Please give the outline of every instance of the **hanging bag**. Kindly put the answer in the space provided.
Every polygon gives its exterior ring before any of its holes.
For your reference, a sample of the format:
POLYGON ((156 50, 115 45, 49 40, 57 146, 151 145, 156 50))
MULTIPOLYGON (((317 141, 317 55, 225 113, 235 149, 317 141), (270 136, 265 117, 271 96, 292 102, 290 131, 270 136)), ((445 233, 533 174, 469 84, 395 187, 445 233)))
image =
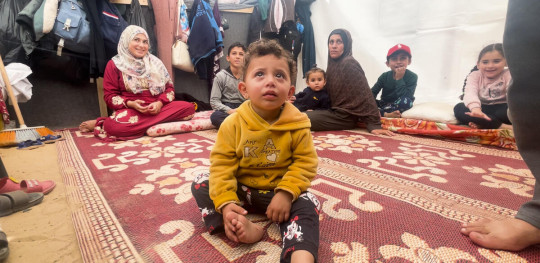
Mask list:
POLYGON ((53 30, 55 36, 58 41, 58 46, 57 55, 60 56, 63 48, 79 53, 89 53, 90 33, 90 22, 86 20, 86 14, 82 6, 82 4, 75 0, 62 0, 60 1, 57 15, 53 30))
POLYGON ((172 65, 176 68, 188 72, 194 72, 194 66, 192 62, 189 54, 188 45, 186 44, 187 38, 189 35, 189 26, 187 20, 186 6, 182 0, 178 0, 178 12, 176 16, 177 21, 175 24, 176 29, 175 32, 175 41, 172 47, 172 65))

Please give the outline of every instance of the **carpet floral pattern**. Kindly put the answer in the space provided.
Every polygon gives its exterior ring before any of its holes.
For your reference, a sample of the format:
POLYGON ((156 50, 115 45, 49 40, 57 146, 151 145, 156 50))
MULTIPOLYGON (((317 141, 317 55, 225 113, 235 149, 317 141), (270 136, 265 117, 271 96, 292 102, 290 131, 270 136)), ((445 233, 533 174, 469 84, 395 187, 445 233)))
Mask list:
MULTIPOLYGON (((400 135, 391 138, 372 135, 361 130, 313 132, 313 140, 319 156, 318 174, 310 190, 321 201, 319 262, 540 262, 539 248, 530 248, 517 253, 484 249, 477 246, 459 232, 461 222, 473 221, 483 217, 500 219, 514 216, 520 205, 533 197, 534 178, 516 151, 459 142, 400 135)), ((278 228, 261 215, 249 215, 266 230, 261 242, 251 245, 241 245, 228 241, 223 234, 208 235, 190 190, 194 178, 209 169, 209 153, 214 144, 216 129, 158 137, 145 137, 134 140, 106 143, 76 131, 62 131, 67 143, 59 144, 59 161, 72 204, 73 217, 83 257, 86 262, 103 261, 146 262, 278 262, 281 249, 281 238, 278 228)))

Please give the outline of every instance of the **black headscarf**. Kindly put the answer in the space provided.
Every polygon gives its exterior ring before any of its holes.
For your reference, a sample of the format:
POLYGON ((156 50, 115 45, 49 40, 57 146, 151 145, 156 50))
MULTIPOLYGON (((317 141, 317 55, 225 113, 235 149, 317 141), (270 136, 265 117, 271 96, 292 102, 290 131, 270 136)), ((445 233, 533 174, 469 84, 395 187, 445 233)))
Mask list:
POLYGON ((340 35, 344 45, 344 49, 343 53, 339 58, 333 59, 330 57, 330 53, 328 50, 328 61, 339 61, 345 57, 348 56, 352 56, 352 39, 349 31, 348 31, 344 29, 334 29, 330 34, 328 38, 327 45, 329 44, 330 38, 332 35, 336 35, 336 34, 340 35))
POLYGON ((330 57, 330 52, 328 52, 327 81, 326 87, 332 104, 332 109, 347 113, 356 116, 367 125, 367 129, 370 131, 374 129, 380 129, 380 114, 363 70, 357 60, 352 57, 352 39, 349 31, 342 29, 335 29, 330 34, 328 38, 328 43, 331 36, 337 34, 341 36, 344 46, 343 54, 338 58, 334 59, 330 57))

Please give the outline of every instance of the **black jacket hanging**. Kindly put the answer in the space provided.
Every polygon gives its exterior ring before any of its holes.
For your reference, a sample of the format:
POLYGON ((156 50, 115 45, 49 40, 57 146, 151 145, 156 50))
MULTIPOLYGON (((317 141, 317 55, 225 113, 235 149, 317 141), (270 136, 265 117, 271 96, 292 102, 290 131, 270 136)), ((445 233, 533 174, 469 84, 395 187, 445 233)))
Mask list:
POLYGON ((295 7, 296 13, 304 27, 304 31, 302 37, 302 41, 303 45, 302 50, 302 69, 305 78, 305 73, 311 69, 316 63, 315 43, 314 38, 314 33, 312 23, 310 18, 311 14, 310 7, 311 3, 316 0, 304 0, 302 1, 297 1, 295 7))

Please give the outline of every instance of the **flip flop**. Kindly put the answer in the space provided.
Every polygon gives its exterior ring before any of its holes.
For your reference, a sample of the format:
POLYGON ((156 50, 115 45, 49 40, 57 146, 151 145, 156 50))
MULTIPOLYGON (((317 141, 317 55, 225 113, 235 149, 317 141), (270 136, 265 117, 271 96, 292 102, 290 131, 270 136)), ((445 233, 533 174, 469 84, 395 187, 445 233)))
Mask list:
POLYGON ((0 179, 0 194, 14 191, 21 190, 27 193, 32 193, 37 192, 41 193, 46 194, 50 193, 56 186, 55 182, 50 180, 43 181, 33 180, 35 179, 27 180, 22 180, 19 184, 14 178, 10 177, 5 177, 0 179))
POLYGON ((18 145, 17 149, 20 150, 28 150, 33 149, 44 146, 44 144, 39 140, 34 140, 36 141, 31 140, 28 140, 18 143, 18 145))
POLYGON ((9 254, 9 250, 7 238, 6 234, 1 229, 0 232, 0 262, 2 262, 7 258, 9 254))
POLYGON ((44 136, 39 139, 42 142, 47 144, 54 143, 54 142, 63 140, 66 139, 61 137, 63 136, 59 135, 49 135, 51 134, 44 136))
POLYGON ((16 191, 12 192, 0 194, 0 217, 1 217, 13 214, 13 213, 27 209, 42 202, 44 195, 41 193, 26 193, 22 191, 16 191))

